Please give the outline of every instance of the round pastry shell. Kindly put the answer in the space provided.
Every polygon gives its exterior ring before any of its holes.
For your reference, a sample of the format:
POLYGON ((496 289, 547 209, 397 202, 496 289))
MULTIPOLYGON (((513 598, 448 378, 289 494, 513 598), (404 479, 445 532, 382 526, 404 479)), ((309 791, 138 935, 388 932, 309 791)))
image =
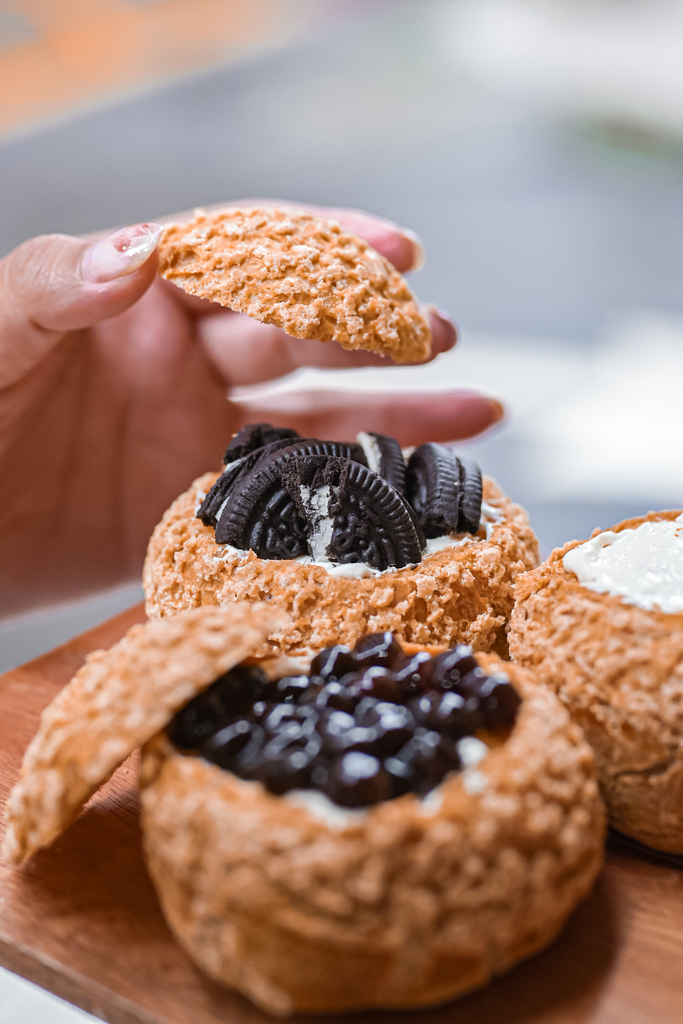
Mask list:
POLYGON ((267 1011, 282 1015, 297 1011, 336 1012, 370 1007, 407 1008, 434 1005, 477 987, 551 941, 577 902, 587 894, 603 860, 604 818, 591 751, 557 699, 526 671, 489 655, 479 657, 485 668, 506 671, 525 698, 512 733, 501 747, 489 751, 479 765, 447 779, 423 801, 410 794, 372 807, 334 826, 286 797, 272 796, 259 783, 247 782, 199 758, 178 754, 163 734, 144 747, 141 774, 144 840, 149 867, 169 923, 182 945, 213 979, 239 989, 267 1011))
POLYGON ((192 295, 207 299, 281 328, 294 337, 324 341, 334 340, 347 349, 362 349, 390 356, 397 363, 423 362, 431 353, 431 329, 407 284, 393 266, 362 239, 343 229, 339 223, 294 209, 260 208, 229 208, 208 212, 197 210, 191 222, 167 226, 159 242, 159 273, 192 295))
MULTIPOLYGON (((683 853, 683 616, 639 608, 611 595, 590 591, 561 563, 565 554, 583 541, 573 541, 554 551, 544 565, 517 578, 515 606, 509 627, 510 652, 515 661, 534 669, 539 679, 556 692, 584 732, 595 753, 601 787, 611 823, 617 829, 654 848, 673 853, 683 853)), ((643 523, 675 519, 682 513, 678 510, 659 512, 624 521, 611 528, 616 532, 637 527, 643 523)))
POLYGON ((269 641, 284 653, 303 648, 319 649, 338 643, 352 644, 363 634, 390 630, 402 641, 426 644, 468 643, 476 650, 506 652, 505 627, 513 605, 513 587, 516 576, 538 564, 538 543, 523 509, 513 503, 490 478, 484 478, 484 499, 498 510, 502 519, 491 526, 489 540, 481 529, 480 538, 428 555, 417 565, 358 580, 331 576, 323 567, 291 561, 261 559, 252 552, 241 555, 215 542, 214 530, 196 518, 197 505, 219 475, 214 473, 201 477, 170 506, 150 538, 143 574, 147 613, 151 617, 172 615, 185 608, 241 600, 271 598, 284 608, 292 622, 286 630, 273 632, 269 641))

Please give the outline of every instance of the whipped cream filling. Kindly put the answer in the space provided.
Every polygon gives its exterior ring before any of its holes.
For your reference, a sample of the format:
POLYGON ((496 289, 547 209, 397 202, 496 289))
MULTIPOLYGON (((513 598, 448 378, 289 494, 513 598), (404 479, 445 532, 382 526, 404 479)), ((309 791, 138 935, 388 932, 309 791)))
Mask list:
POLYGON ((376 438, 364 432, 357 433, 356 442, 362 446, 369 468, 374 473, 380 474, 381 460, 381 452, 376 438))
POLYGON ((330 485, 324 485, 312 491, 303 484, 300 489, 301 498, 313 527, 308 538, 311 561, 326 561, 326 551, 332 539, 333 529, 333 520, 328 514, 331 495, 330 485))
MULTIPOLYGON (((359 579, 379 576, 399 571, 395 565, 381 571, 362 562, 344 564, 331 562, 326 556, 326 551, 332 537, 333 519, 327 515, 331 494, 328 484, 312 491, 302 484, 300 495, 315 526, 308 540, 312 554, 299 556, 291 561, 302 564, 320 566, 332 577, 359 579)), ((442 550, 477 542, 479 537, 468 534, 461 535, 448 534, 427 539, 423 551, 423 558, 442 550)), ((481 524, 484 528, 486 540, 490 539, 494 527, 505 519, 500 510, 484 501, 481 510, 481 524)), ((237 556, 243 559, 249 552, 226 544, 221 546, 222 550, 219 560, 237 556)), ((216 515, 219 520, 227 501, 227 497, 216 515)), ((202 502, 198 500, 197 509, 202 502)))
POLYGON ((620 597, 625 602, 647 610, 659 610, 666 613, 683 613, 683 514, 672 521, 645 522, 638 527, 617 532, 605 531, 566 553, 563 559, 563 566, 576 575, 580 583, 588 589, 620 597))

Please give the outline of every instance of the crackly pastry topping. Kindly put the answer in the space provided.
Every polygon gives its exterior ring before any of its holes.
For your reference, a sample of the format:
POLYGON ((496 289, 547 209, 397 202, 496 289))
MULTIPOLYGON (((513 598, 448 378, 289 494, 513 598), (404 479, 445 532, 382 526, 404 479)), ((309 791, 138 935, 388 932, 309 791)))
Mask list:
POLYGON ((226 468, 201 503, 196 515, 215 530, 216 542, 241 551, 251 550, 265 559, 311 559, 320 564, 359 566, 380 571, 418 563, 428 548, 427 541, 457 533, 476 535, 480 526, 482 510, 482 478, 477 465, 459 458, 449 449, 436 443, 419 446, 406 462, 396 439, 376 433, 360 433, 355 444, 299 438, 292 430, 254 423, 236 434, 225 453, 226 468))
POLYGON ((683 514, 675 520, 646 521, 636 528, 619 531, 605 531, 567 552, 563 559, 564 567, 575 574, 584 586, 594 591, 620 597, 626 602, 648 610, 658 610, 668 613, 683 613, 683 514))
POLYGON ((469 647, 459 646, 434 657, 425 651, 407 655, 390 632, 360 638, 353 649, 341 644, 324 650, 313 659, 309 672, 270 680, 259 667, 242 665, 225 674, 178 712, 169 727, 169 736, 178 749, 199 755, 245 779, 260 781, 268 790, 278 795, 293 790, 317 790, 342 807, 364 807, 410 792, 425 796, 448 775, 478 762, 488 751, 487 743, 504 741, 514 723, 521 699, 505 673, 486 673, 469 647))

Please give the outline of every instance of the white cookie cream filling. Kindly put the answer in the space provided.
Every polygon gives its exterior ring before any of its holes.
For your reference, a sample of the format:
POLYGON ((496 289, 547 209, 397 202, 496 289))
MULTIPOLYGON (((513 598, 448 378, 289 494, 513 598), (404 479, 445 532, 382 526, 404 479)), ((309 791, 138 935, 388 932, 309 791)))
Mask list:
MULTIPOLYGON (((384 570, 379 570, 365 563, 334 563, 326 558, 326 550, 332 538, 333 519, 327 515, 331 493, 328 485, 316 489, 312 492, 307 486, 301 485, 301 498, 314 524, 309 540, 312 554, 299 556, 291 561, 321 567, 331 576, 338 578, 349 578, 358 579, 379 576, 399 571, 397 566, 391 566, 384 570)), ((423 551, 423 557, 445 549, 477 542, 478 538, 470 534, 446 535, 427 539, 423 551)), ((490 539, 493 529, 504 517, 500 510, 486 502, 482 502, 481 523, 485 530, 486 540, 490 539)), ((227 545, 220 545, 223 553, 217 558, 245 557, 248 551, 227 545)), ((218 521, 227 502, 227 497, 216 514, 218 521)), ((198 492, 196 510, 201 504, 198 492)), ((376 443, 370 437, 369 442, 376 443)))
POLYGON ((617 532, 605 531, 568 552, 563 559, 564 567, 575 574, 582 585, 594 591, 620 597, 627 603, 649 610, 660 610, 666 613, 683 613, 683 514, 673 521, 645 522, 638 527, 617 532))
POLYGON ((332 539, 333 529, 333 519, 328 514, 331 492, 330 486, 326 485, 319 487, 312 492, 307 486, 301 485, 300 492, 302 501, 312 524, 312 528, 308 538, 312 561, 326 561, 326 551, 332 539))
POLYGON ((364 432, 359 432, 356 438, 357 443, 360 444, 364 452, 369 469, 375 473, 380 474, 381 458, 381 452, 376 438, 364 432))

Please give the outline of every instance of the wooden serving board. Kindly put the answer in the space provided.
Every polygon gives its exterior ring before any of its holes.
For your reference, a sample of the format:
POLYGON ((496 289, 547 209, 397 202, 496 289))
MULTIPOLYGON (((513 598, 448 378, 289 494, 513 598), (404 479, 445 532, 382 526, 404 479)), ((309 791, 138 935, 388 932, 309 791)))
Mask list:
MULTIPOLYGON (((227 992, 205 979, 175 942, 165 924, 142 858, 136 791, 136 769, 132 759, 119 770, 62 838, 18 872, 0 866, 0 963, 113 1024, 266 1024, 268 1018, 240 997, 227 992)), ((404 1024, 679 1024, 683 1021, 683 859, 653 856, 615 837, 609 843, 606 865, 591 896, 572 916, 562 935, 552 946, 481 991, 435 1011, 401 1014, 404 1024)), ((115 642, 132 623, 144 618, 138 606, 42 657, 0 677, 0 806, 16 778, 22 753, 36 729, 40 712, 92 650, 115 642)), ((367 1013, 349 1018, 357 1024, 384 1024, 397 1014, 367 1013)))

